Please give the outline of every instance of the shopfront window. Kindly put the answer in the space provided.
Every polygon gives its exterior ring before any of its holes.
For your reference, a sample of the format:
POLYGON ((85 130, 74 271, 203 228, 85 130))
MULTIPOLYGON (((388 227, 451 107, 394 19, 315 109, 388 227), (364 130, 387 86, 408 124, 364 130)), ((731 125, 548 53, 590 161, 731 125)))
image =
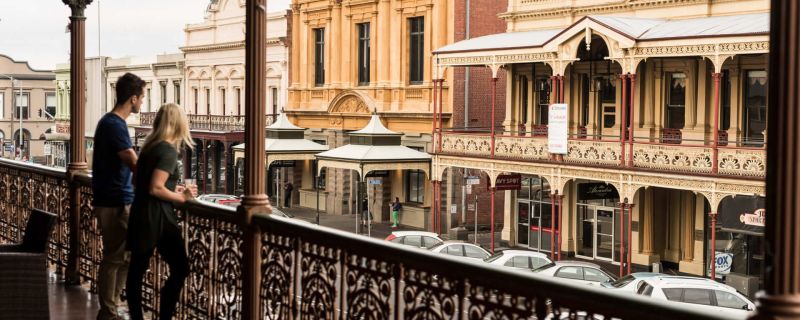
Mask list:
POLYGON ((578 184, 577 196, 576 255, 584 258, 611 261, 619 261, 619 239, 617 230, 619 194, 614 187, 602 182, 587 182, 578 184))
POLYGON ((425 173, 420 170, 406 170, 406 201, 414 203, 424 203, 425 184, 425 173))
MULTIPOLYGON (((738 196, 731 198, 725 198, 720 203, 715 232, 716 236, 714 250, 716 274, 717 278, 734 287, 747 296, 753 297, 756 291, 763 287, 760 281, 742 281, 747 279, 758 280, 763 275, 765 263, 764 224, 767 217, 765 210, 765 197, 738 196)), ((710 244, 711 232, 707 232, 706 242, 710 244)), ((707 220, 707 226, 710 231, 711 223, 707 220)), ((710 256, 711 252, 706 255, 710 256)))
POLYGON ((552 227, 553 213, 551 207, 551 199, 549 182, 539 177, 523 176, 517 199, 517 224, 518 236, 517 243, 521 245, 528 245, 531 249, 549 252, 551 249, 552 227))

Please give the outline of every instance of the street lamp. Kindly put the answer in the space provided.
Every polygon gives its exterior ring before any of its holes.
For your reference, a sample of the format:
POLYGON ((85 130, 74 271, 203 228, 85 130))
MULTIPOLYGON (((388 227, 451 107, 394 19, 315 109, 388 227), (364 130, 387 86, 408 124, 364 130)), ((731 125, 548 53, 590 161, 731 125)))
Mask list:
MULTIPOLYGON (((19 140, 20 156, 22 156, 23 138, 23 128, 21 108, 18 104, 18 99, 20 99, 22 94, 22 89, 20 84, 18 91, 18 95, 14 98, 13 102, 12 102, 16 109, 20 113, 18 114, 19 122, 19 140)), ((19 84, 19 79, 16 79, 9 75, 4 74, 0 74, 0 76, 6 77, 11 81, 12 89, 12 97, 13 95, 14 87, 19 84)))

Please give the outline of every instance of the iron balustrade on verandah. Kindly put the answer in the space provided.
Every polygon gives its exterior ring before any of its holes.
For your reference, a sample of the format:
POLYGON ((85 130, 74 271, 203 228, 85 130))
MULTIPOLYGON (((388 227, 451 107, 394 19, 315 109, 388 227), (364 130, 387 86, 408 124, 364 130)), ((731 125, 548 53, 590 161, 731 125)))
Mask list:
MULTIPOLYGON (((640 297, 623 295, 584 286, 573 285, 535 276, 528 272, 498 269, 479 263, 468 262, 307 223, 273 216, 258 215, 252 222, 261 229, 260 294, 261 318, 270 319, 471 319, 490 318, 541 319, 555 317, 591 318, 596 315, 626 319, 717 319, 717 315, 690 310, 640 297)), ((178 308, 179 319, 241 319, 242 307, 243 233, 234 211, 227 207, 191 201, 177 211, 190 259, 190 270, 178 308)), ((83 175, 73 180, 82 194, 80 229, 74 231, 67 218, 69 186, 65 172, 8 160, 0 160, 0 237, 5 242, 20 240, 30 208, 38 208, 59 214, 58 225, 51 240, 49 260, 56 270, 62 270, 69 251, 68 232, 80 232, 80 272, 84 285, 94 292, 97 272, 102 255, 102 244, 91 206, 90 176, 83 175)), ((156 254, 145 277, 144 308, 155 315, 158 309, 159 292, 167 276, 166 264, 156 254)))
MULTIPOLYGON (((230 131, 244 131, 244 126, 245 116, 231 115, 208 115, 188 114, 188 118, 190 126, 190 130, 196 130, 219 131, 225 132, 230 131)), ((146 127, 152 127, 155 118, 156 112, 142 112, 138 114, 139 120, 139 126, 146 127)), ((269 125, 273 123, 277 116, 276 114, 266 114, 266 124, 269 125)))

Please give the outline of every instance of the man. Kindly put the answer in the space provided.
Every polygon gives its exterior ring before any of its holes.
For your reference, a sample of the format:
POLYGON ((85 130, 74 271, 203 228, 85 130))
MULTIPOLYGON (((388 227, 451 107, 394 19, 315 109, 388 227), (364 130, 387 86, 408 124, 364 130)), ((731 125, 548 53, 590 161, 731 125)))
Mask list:
POLYGON ((134 197, 132 179, 132 175, 136 170, 137 155, 134 151, 128 131, 126 120, 131 113, 138 113, 143 102, 145 82, 134 74, 127 73, 118 78, 116 85, 116 103, 112 111, 105 114, 100 120, 96 128, 93 158, 93 177, 92 181, 94 213, 101 231, 103 246, 103 259, 100 264, 98 278, 98 290, 100 309, 97 316, 97 320, 122 319, 118 311, 121 295, 127 276, 129 260, 129 254, 125 252, 125 245, 130 207, 134 197))
POLYGON ((400 202, 399 197, 396 197, 394 202, 391 204, 392 212, 392 222, 393 220, 392 228, 396 228, 398 226, 399 220, 399 213, 402 208, 402 204, 400 202))
POLYGON ((287 182, 285 185, 284 203, 284 207, 289 208, 291 203, 291 198, 293 189, 293 185, 291 183, 287 182))

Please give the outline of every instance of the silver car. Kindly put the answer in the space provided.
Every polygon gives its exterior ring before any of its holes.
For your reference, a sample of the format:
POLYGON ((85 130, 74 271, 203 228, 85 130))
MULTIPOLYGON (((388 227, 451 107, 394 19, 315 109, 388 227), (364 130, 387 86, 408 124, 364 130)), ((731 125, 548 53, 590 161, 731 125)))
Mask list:
POLYGON ((606 282, 613 281, 617 278, 606 272, 598 265, 593 263, 580 261, 557 261, 533 271, 540 275, 555 277, 578 283, 593 285, 599 285, 606 282))
POLYGON ((445 254, 457 257, 481 261, 490 256, 490 253, 486 250, 476 245, 459 241, 447 241, 429 249, 433 252, 445 254))

